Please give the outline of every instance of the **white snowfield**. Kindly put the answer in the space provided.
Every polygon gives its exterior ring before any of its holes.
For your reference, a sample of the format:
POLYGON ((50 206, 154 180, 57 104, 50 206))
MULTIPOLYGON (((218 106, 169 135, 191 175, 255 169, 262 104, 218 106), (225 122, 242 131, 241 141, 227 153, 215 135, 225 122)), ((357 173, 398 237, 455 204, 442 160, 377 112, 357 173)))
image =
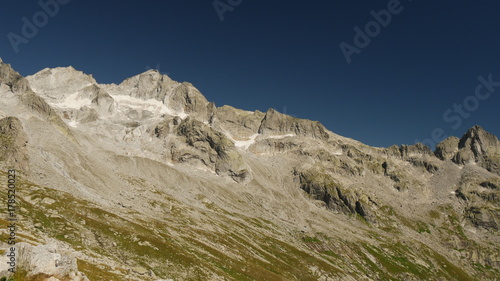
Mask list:
POLYGON ((259 134, 255 134, 251 136, 250 137, 248 140, 242 141, 237 141, 230 137, 233 142, 234 142, 236 147, 242 149, 247 150, 251 145, 255 143, 255 139, 259 136, 259 134))
MULTIPOLYGON (((46 69, 27 78, 34 91, 48 102, 53 107, 65 112, 63 119, 69 127, 77 129, 83 132, 91 132, 111 150, 115 150, 126 155, 133 154, 170 163, 161 148, 170 140, 151 140, 149 131, 166 117, 177 116, 184 120, 189 116, 184 110, 183 98, 174 98, 170 95, 179 94, 174 89, 182 84, 153 71, 148 71, 125 80, 119 84, 99 84, 93 77, 71 67, 66 68, 46 69), (98 100, 93 100, 97 95, 104 95, 98 100), (163 89, 169 89, 163 94, 159 94, 163 89), (126 127, 135 123, 138 127, 126 127), (133 121, 128 123, 123 121, 133 121)), ((297 137, 295 133, 281 134, 261 134, 253 132, 233 130, 229 127, 220 130, 234 143, 235 148, 240 151, 245 151, 260 141, 268 139, 278 140, 297 137)), ((208 120, 195 114, 190 117, 197 119, 208 126, 214 126, 208 120)), ((187 87, 190 97, 196 97, 197 91, 192 85, 187 87)), ((242 111, 238 114, 255 114, 255 111, 242 111)), ((202 99, 193 101, 203 104, 209 102, 202 99)), ((259 150, 258 154, 267 153, 259 150)))
POLYGON ((57 102, 48 100, 48 103, 53 106, 60 108, 71 109, 79 109, 82 107, 86 106, 90 106, 92 101, 91 99, 83 97, 80 97, 80 93, 76 91, 76 93, 70 95, 61 101, 57 102))
POLYGON ((68 125, 75 128, 78 126, 78 122, 74 121, 76 120, 72 120, 68 122, 68 125))
MULTIPOLYGON (((188 114, 181 112, 176 112, 168 107, 160 101, 153 99, 143 100, 138 98, 132 97, 125 95, 110 95, 115 101, 115 105, 116 109, 120 112, 127 111, 127 109, 131 109, 139 111, 148 111, 152 113, 152 115, 158 117, 162 115, 167 114, 173 116, 178 116, 182 119, 187 118, 188 114)), ((66 98, 59 102, 48 101, 50 105, 63 109, 79 109, 86 106, 91 106, 92 100, 85 97, 81 97, 80 92, 77 92, 73 94, 66 97, 66 98)))
MULTIPOLYGON (((159 118, 163 115, 177 116, 184 120, 189 116, 185 112, 174 110, 161 101, 154 99, 142 99, 129 96, 135 90, 134 85, 128 85, 128 80, 119 85, 113 84, 98 84, 92 76, 76 70, 72 67, 64 67, 66 68, 45 69, 34 75, 27 77, 31 87, 35 92, 41 96, 52 106, 65 110, 71 109, 78 110, 84 107, 88 107, 92 106, 92 98, 84 95, 89 86, 95 86, 106 91, 114 100, 115 112, 103 119, 116 118, 122 118, 123 113, 127 113, 130 109, 140 112, 149 110, 151 118, 155 119, 159 118)), ((78 122, 73 119, 69 125, 74 127, 78 122)), ((140 75, 134 78, 139 79, 140 75)))
POLYGON ((279 135, 269 136, 266 138, 275 139, 282 139, 288 137, 294 137, 297 135, 293 134, 288 134, 284 135, 279 135))
POLYGON ((160 101, 153 99, 144 100, 137 98, 125 95, 110 95, 115 101, 115 105, 119 112, 125 109, 132 109, 142 111, 147 111, 151 112, 155 116, 159 116, 165 114, 173 116, 178 116, 182 119, 185 119, 188 115, 183 112, 176 112, 170 108, 160 101))
POLYGON ((252 145, 256 142, 257 137, 261 136, 263 140, 264 139, 283 139, 289 137, 296 137, 296 134, 276 135, 268 136, 264 136, 260 134, 254 134, 250 136, 247 140, 235 140, 228 132, 225 133, 228 138, 234 142, 235 146, 236 147, 240 149, 246 150, 252 145))
POLYGON ((340 149, 341 150, 333 151, 330 153, 333 155, 337 155, 338 156, 343 155, 343 151, 340 149))

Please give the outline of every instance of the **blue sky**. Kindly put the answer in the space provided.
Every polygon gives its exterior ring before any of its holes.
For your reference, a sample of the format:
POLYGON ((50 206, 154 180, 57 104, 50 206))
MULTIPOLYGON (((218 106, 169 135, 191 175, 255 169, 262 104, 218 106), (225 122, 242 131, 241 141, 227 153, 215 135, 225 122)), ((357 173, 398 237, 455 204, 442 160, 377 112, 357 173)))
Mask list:
POLYGON ((209 100, 220 106, 225 104, 244 109, 266 111, 269 107, 294 116, 319 121, 335 133, 359 140, 369 145, 386 147, 395 144, 411 144, 420 139, 430 145, 449 135, 461 136, 469 127, 478 124, 500 137, 500 87, 495 82, 500 80, 500 2, 492 0, 454 1, 391 0, 387 1, 333 1, 329 0, 299 1, 218 0, 214 2, 197 0, 144 1, 43 0, 39 3, 57 3, 57 12, 52 4, 47 13, 37 1, 4 1, 0 7, 0 57, 23 75, 30 75, 46 67, 71 66, 93 75, 99 83, 119 83, 126 78, 143 72, 148 68, 157 68, 175 80, 192 82, 209 100), (340 47, 341 42, 349 44, 350 64, 340 47), (24 28, 26 21, 36 26, 36 32, 24 28), (362 32, 355 41, 357 26, 362 32), (490 83, 479 80, 480 76, 490 83), (373 16, 379 14, 379 21, 373 16))

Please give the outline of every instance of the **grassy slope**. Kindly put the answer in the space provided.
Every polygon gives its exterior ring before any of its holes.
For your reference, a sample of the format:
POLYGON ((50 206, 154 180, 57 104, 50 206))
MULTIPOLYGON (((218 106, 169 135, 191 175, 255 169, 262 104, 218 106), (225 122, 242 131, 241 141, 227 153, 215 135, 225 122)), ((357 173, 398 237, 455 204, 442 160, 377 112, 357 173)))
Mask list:
MULTIPOLYGON (((81 201, 69 194, 21 181, 18 188, 24 218, 20 228, 25 230, 21 240, 42 241, 42 237, 52 237, 68 243, 77 250, 85 252, 89 256, 104 256, 114 260, 118 266, 113 268, 105 264, 94 264, 84 260, 78 260, 79 268, 93 280, 122 280, 132 266, 141 266, 152 271, 160 278, 173 278, 177 280, 206 280, 214 276, 222 276, 229 280, 318 280, 321 276, 336 279, 344 275, 369 276, 374 279, 397 280, 410 276, 423 280, 434 280, 439 277, 449 280, 476 280, 449 260, 425 245, 414 243, 409 245, 388 242, 383 233, 387 231, 397 232, 398 229, 373 229, 373 237, 379 240, 380 244, 354 243, 321 233, 311 236, 305 236, 300 233, 286 234, 283 230, 262 218, 253 218, 226 212, 213 204, 209 206, 210 212, 199 214, 213 223, 215 229, 209 230, 198 227, 189 217, 191 212, 202 212, 188 207, 172 209, 171 214, 161 218, 147 218, 126 208, 120 215, 105 211, 89 202, 81 201), (53 198, 56 202, 50 205, 42 203, 43 198, 53 198)), ((445 230, 452 225, 443 224, 443 230, 409 221, 405 221, 420 236, 431 232, 451 234, 445 230)), ((499 273, 490 268, 477 268, 478 273, 491 277, 499 273)), ((1 236, 5 242, 6 236, 5 231, 1 236)), ((4 227, 7 221, 0 220, 4 227)), ((1 180, 6 180, 3 172, 1 180)))

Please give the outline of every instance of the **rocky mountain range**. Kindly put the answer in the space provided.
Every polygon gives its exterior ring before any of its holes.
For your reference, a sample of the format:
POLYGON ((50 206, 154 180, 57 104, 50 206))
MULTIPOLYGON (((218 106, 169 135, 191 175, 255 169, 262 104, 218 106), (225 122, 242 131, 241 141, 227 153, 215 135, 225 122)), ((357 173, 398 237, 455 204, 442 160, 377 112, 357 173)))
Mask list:
MULTIPOLYGON (((220 107, 209 101, 190 83, 175 81, 153 69, 125 80, 120 84, 99 84, 94 78, 71 67, 46 69, 25 78, 0 59, 0 171, 5 194, 9 169, 16 169, 17 227, 17 280, 359 280, 500 280, 499 224, 500 220, 500 140, 478 126, 471 128, 460 138, 450 137, 437 145, 435 151, 422 144, 394 146, 387 148, 372 147, 331 132, 319 122, 292 117, 271 109, 266 112, 240 110, 227 105, 220 107)), ((7 218, 2 221, 1 244, 6 254, 10 249, 7 218)), ((0 278, 9 274, 6 262, 2 261, 0 278)), ((2 212, 7 213, 7 205, 2 203, 2 212)))

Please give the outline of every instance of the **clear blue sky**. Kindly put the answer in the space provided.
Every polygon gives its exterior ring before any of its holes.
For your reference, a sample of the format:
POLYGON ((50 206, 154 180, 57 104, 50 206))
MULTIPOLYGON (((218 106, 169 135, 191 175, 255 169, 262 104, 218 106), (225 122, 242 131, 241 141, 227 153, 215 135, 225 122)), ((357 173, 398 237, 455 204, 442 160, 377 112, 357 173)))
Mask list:
POLYGON ((409 144, 432 137, 433 130, 440 127, 446 135, 461 136, 469 127, 478 124, 500 137, 500 87, 489 87, 497 91, 488 95, 487 86, 479 89, 481 100, 475 96, 479 75, 500 82, 500 1, 490 0, 460 1, 445 1, 401 0, 399 6, 396 1, 334 1, 330 0, 298 1, 219 0, 220 5, 233 3, 232 11, 225 11, 222 22, 212 0, 115 1, 72 0, 65 4, 44 23, 43 9, 36 0, 3 1, 0 7, 0 57, 23 75, 30 75, 46 67, 72 66, 94 76, 99 83, 119 83, 126 78, 156 67, 176 81, 190 81, 210 100, 221 106, 225 104, 244 109, 265 111, 271 107, 296 117, 318 120, 335 133, 356 139, 373 146, 389 146, 393 144, 409 144), (377 25, 370 25, 373 38, 347 61, 339 46, 342 41, 354 47, 355 26, 363 30, 374 18, 370 11, 387 10, 389 5, 392 11, 391 21, 377 33, 377 25), (41 26, 31 39, 23 36, 24 18, 41 26), (29 40, 18 44, 16 53, 11 43, 12 33, 29 40), (453 107, 463 105, 465 99, 468 103, 461 114, 453 107), (448 111, 447 120, 442 115, 448 111))

